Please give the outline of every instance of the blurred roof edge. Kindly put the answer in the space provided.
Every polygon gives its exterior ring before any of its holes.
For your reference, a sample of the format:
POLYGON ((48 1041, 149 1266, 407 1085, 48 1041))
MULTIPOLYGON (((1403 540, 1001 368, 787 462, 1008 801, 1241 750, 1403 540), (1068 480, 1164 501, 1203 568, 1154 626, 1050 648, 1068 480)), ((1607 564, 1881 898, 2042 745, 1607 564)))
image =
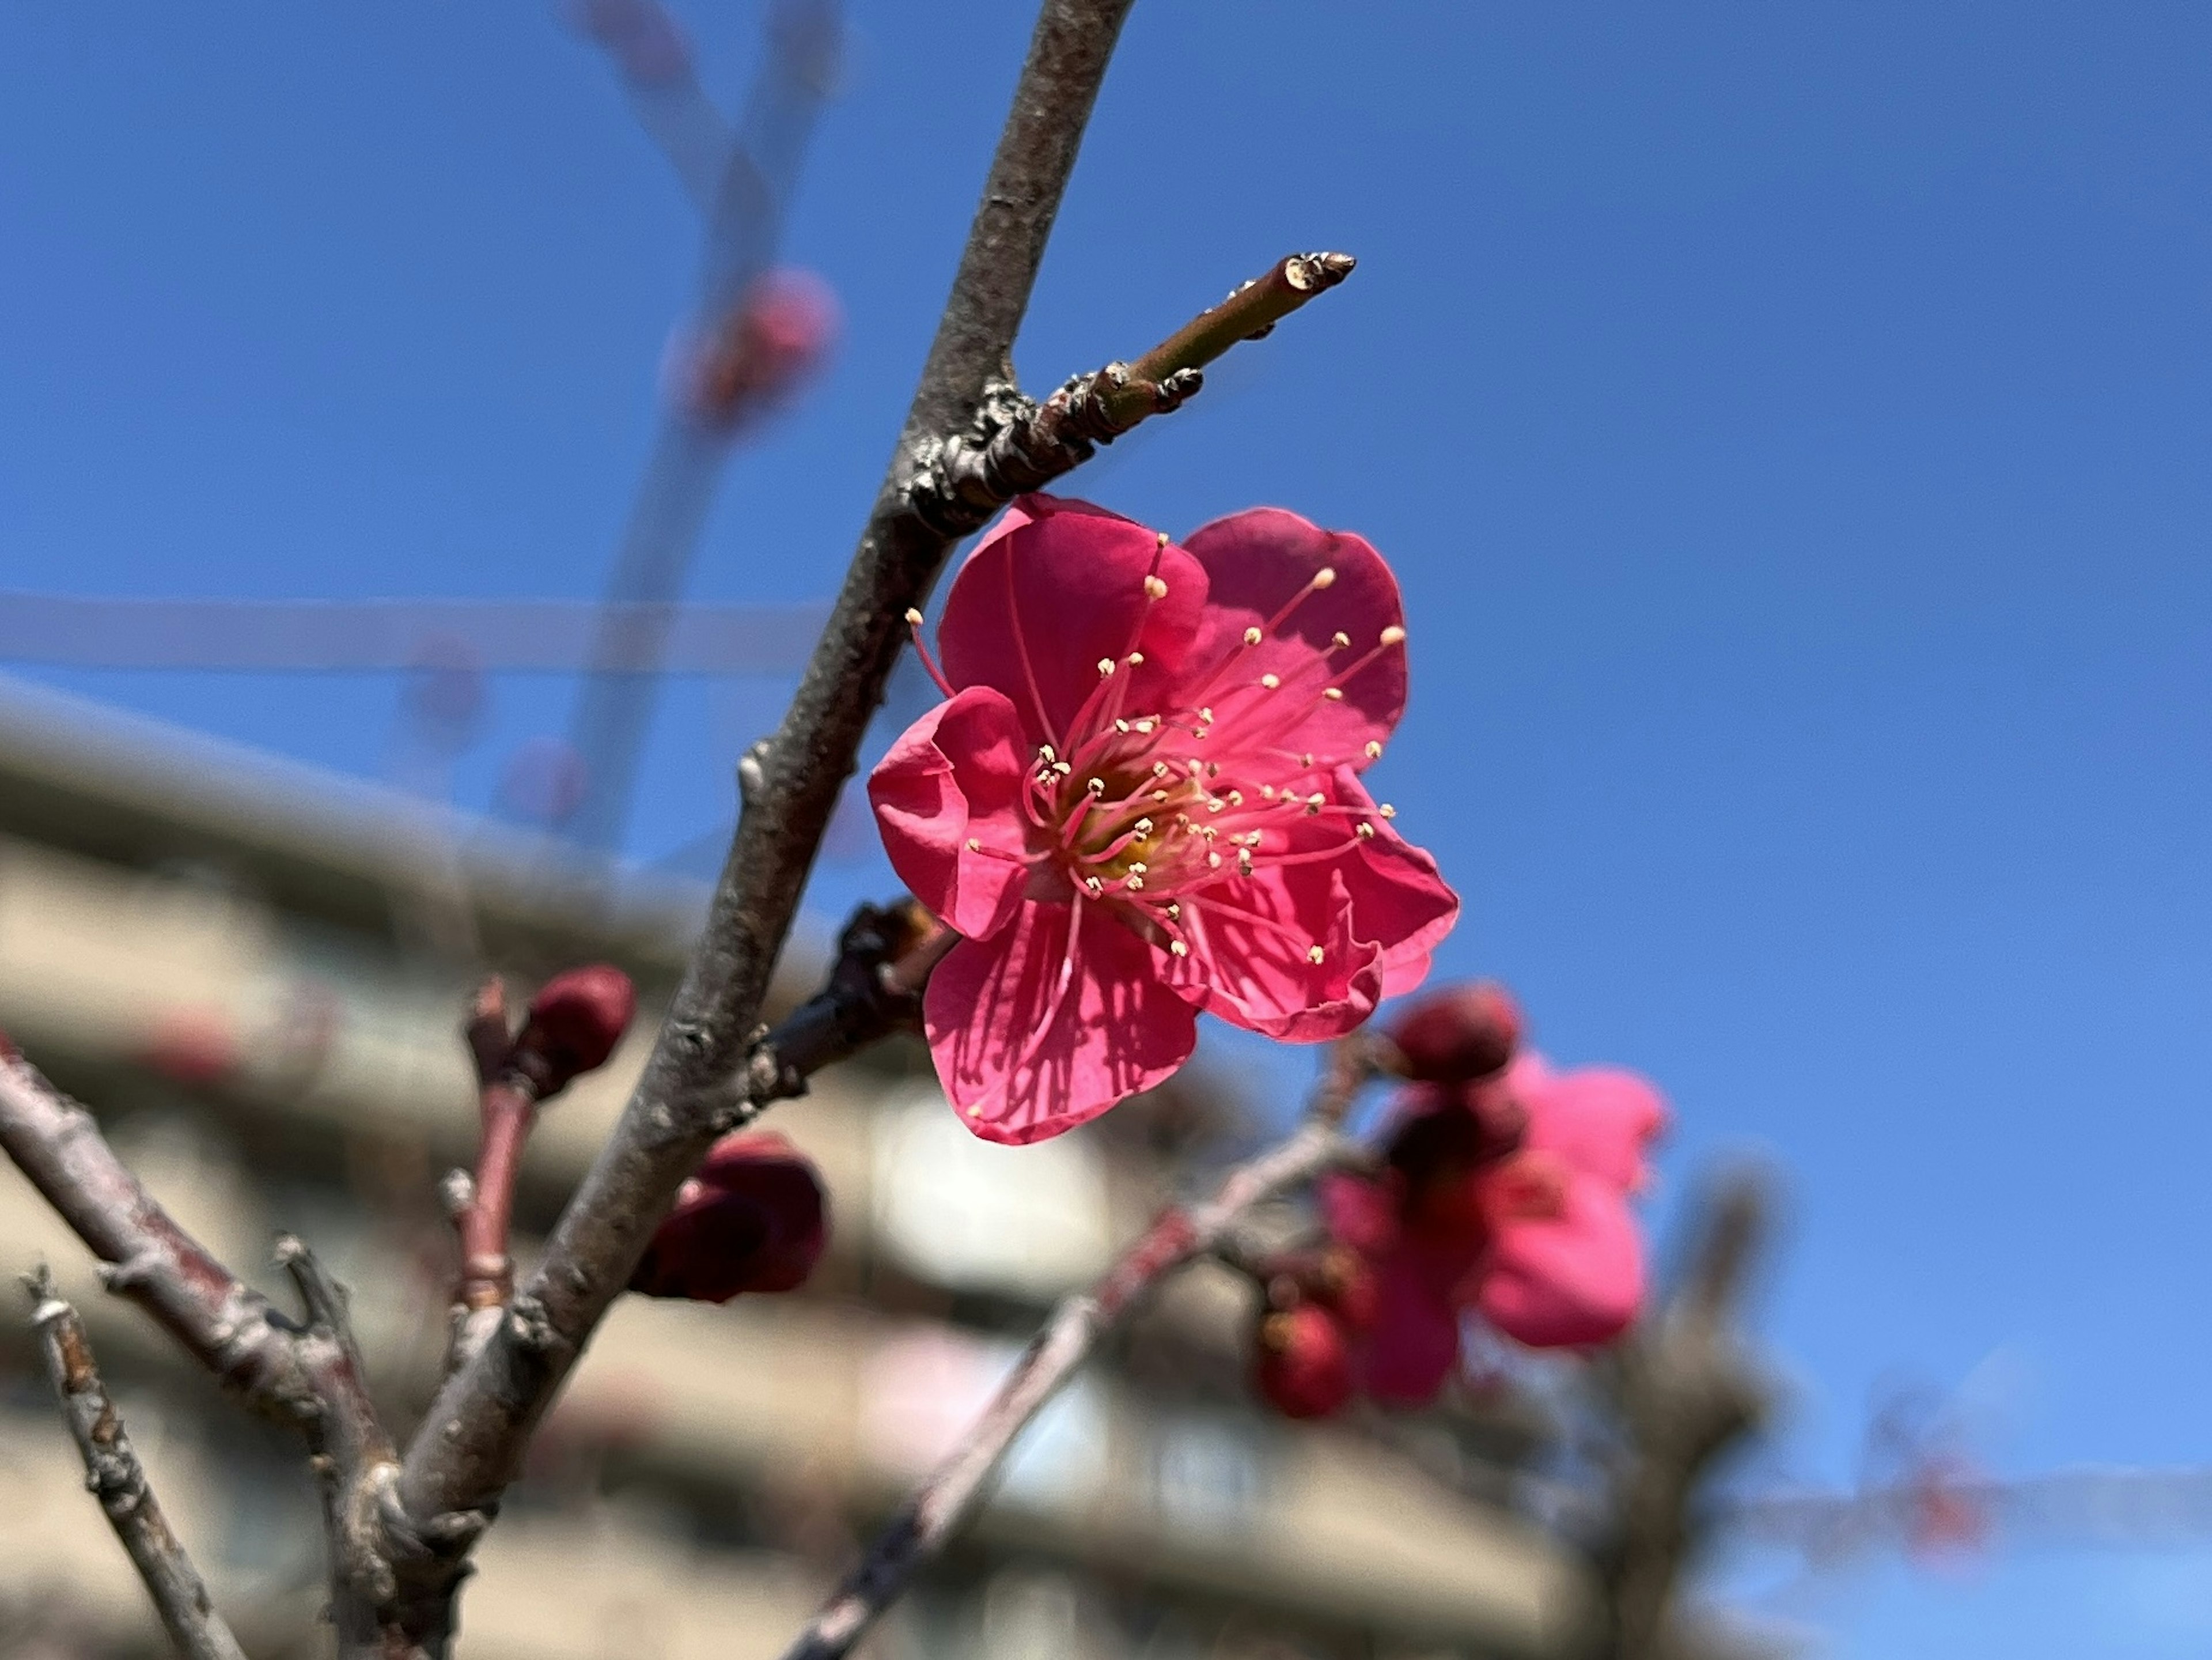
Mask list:
POLYGON ((0 830, 137 867, 204 860, 282 906, 372 931, 389 926, 398 898, 463 899, 491 958, 559 961, 593 954, 615 957, 647 978, 672 979, 681 972, 708 896, 704 884, 590 861, 558 840, 438 806, 398 791, 0 673, 0 830))

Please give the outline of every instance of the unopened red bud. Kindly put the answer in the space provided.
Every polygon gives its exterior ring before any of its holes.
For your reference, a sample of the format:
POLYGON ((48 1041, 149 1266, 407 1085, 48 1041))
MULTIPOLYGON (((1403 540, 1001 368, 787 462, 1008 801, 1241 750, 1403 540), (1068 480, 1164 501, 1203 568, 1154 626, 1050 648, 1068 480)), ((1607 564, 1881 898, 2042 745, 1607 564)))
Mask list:
POLYGON ((512 1064, 529 1078, 542 1098, 556 1092, 576 1076, 603 1066, 620 1041, 635 1013, 635 989, 627 974, 610 965, 594 964, 566 971, 545 983, 531 1002, 526 1021, 512 1050, 512 1064))
POLYGON ((1297 1420, 1325 1417, 1341 1408, 1351 1397, 1354 1386, 1350 1345, 1344 1328, 1334 1313, 1315 1303, 1303 1303, 1289 1310, 1267 1314, 1261 1321, 1255 1347, 1254 1383, 1260 1395, 1285 1416, 1297 1420))
POLYGON ((827 1199, 814 1166, 779 1134, 758 1132, 731 1135, 717 1144, 696 1177, 684 1183, 673 1212, 661 1223, 630 1283, 630 1290, 649 1296, 721 1304, 743 1292, 780 1292, 794 1289, 806 1280, 827 1243, 827 1199))
POLYGON ((743 295, 714 334, 699 346, 690 366, 687 392, 691 408, 702 420, 732 428, 787 399, 826 359, 839 324, 836 301, 827 284, 811 272, 781 268, 764 273, 743 295))
POLYGON ((1407 1075, 1419 1081, 1458 1083, 1490 1077, 1504 1070, 1510 1061, 1521 1036, 1522 1022, 1516 1002, 1501 984, 1486 982, 1446 986, 1423 996, 1396 1018, 1389 1033, 1405 1058, 1407 1075))

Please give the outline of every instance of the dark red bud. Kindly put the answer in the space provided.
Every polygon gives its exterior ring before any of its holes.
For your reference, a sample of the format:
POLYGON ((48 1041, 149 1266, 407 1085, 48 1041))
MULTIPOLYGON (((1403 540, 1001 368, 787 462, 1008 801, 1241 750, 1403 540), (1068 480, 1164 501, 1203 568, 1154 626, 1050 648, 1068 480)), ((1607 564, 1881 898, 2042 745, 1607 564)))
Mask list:
POLYGON ((541 1098, 556 1093, 576 1076, 603 1066, 620 1041, 635 1013, 635 990, 629 979, 622 970, 604 964, 568 970, 548 982, 531 1001, 525 1025, 513 1048, 511 1063, 535 1084, 541 1098))
POLYGON ((1389 1033, 1405 1057, 1407 1076, 1422 1082, 1459 1083, 1493 1076, 1510 1064, 1521 1037, 1522 1021, 1516 1002, 1501 984, 1486 982, 1445 986, 1419 999, 1395 1020, 1389 1033))
POLYGON ((1258 1393, 1282 1414, 1293 1420, 1328 1417, 1346 1405, 1354 1390, 1349 1338, 1336 1316, 1316 1303, 1303 1303, 1293 1308, 1262 1316, 1255 1347, 1254 1382, 1258 1393))
POLYGON ((828 1232, 827 1199, 814 1166, 779 1134, 757 1132, 731 1135, 717 1144, 697 1176, 684 1184, 674 1210, 659 1225, 630 1283, 630 1290, 647 1295, 720 1304, 745 1292, 769 1293, 792 1291, 805 1280, 825 1247, 828 1232))

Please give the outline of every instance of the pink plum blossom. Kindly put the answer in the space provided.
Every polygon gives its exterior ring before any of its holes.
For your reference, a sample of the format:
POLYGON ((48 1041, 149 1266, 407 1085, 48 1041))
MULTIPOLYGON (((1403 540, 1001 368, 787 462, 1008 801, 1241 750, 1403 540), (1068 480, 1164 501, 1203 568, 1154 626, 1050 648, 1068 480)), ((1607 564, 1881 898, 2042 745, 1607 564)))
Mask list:
POLYGON ((1455 1087, 1416 1085, 1401 1095, 1382 1175, 1327 1177, 1319 1189, 1324 1222, 1337 1248, 1358 1254, 1371 1277, 1365 1317, 1350 1321, 1349 1359, 1358 1389, 1384 1403, 1415 1407, 1431 1400, 1458 1365, 1462 1319, 1472 1310, 1507 1336, 1532 1347, 1589 1347, 1613 1341, 1632 1323, 1644 1294, 1644 1250, 1628 1200, 1646 1182, 1645 1149, 1667 1122, 1666 1107, 1647 1081, 1610 1067, 1553 1073, 1539 1055, 1522 1054, 1498 1076, 1455 1087))
POLYGON ((941 1081, 964 1122, 984 1139, 1020 1144, 1060 1134, 1172 1074, 1192 1053, 1199 1011, 1279 1039, 1310 1043, 1343 1036, 1387 997, 1418 984, 1458 907, 1428 854, 1403 840, 1358 780, 1393 732, 1407 697, 1406 634, 1396 580, 1370 544, 1276 509, 1255 509, 1208 524, 1182 544, 1090 504, 1035 495, 1018 500, 969 556, 951 587, 939 635, 944 701, 902 736, 870 779, 869 792, 895 871, 963 939, 932 974, 925 1022, 941 1081))

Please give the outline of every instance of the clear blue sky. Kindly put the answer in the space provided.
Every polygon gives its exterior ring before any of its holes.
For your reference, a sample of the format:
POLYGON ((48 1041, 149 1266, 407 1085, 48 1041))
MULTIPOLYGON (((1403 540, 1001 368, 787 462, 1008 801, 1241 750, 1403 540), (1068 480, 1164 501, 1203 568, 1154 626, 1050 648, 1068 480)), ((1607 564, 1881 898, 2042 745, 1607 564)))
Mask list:
MULTIPOLYGON (((1468 901, 1442 968, 1511 980, 1554 1055, 1643 1067, 1680 1106, 1670 1182, 1720 1148, 1764 1144, 1791 1172, 1796 1218, 1768 1327, 1802 1383, 1787 1462, 1806 1475, 1845 1476, 1878 1379, 2003 1377, 1999 1463, 2212 1461, 2207 1012, 2212 988, 2212 10, 2008 3, 1522 7, 1141 0, 1076 177, 1019 357, 1034 386, 1137 348, 1292 247, 1353 251, 1358 275, 1082 477, 1083 491, 1169 529, 1261 501, 1368 533, 1401 570, 1414 632, 1414 707, 1381 781, 1468 901)), ((600 581, 651 428, 656 359, 693 273, 693 217, 598 59, 538 6, 400 3, 348 11, 269 4, 0 15, 0 586, 163 595, 591 594, 600 581)), ((832 587, 879 472, 945 286, 1028 28, 1024 4, 860 0, 848 93, 826 118, 789 247, 842 292, 847 337, 827 382, 732 470, 697 590, 717 599, 815 598, 832 587)), ((2212 1645, 2212 1556, 2019 1558, 1960 1581, 1880 1572, 1815 1606, 1846 1657, 2196 1656, 2212 1645)), ((385 681, 49 675, 92 694, 350 770, 382 766, 396 689, 385 681)), ((634 851, 677 847, 726 811, 730 757, 773 714, 773 690, 687 688, 662 721, 634 851)), ((501 755, 566 721, 565 684, 514 680, 462 784, 481 803, 501 755)), ((743 87, 757 10, 690 6, 713 88, 743 87)))

